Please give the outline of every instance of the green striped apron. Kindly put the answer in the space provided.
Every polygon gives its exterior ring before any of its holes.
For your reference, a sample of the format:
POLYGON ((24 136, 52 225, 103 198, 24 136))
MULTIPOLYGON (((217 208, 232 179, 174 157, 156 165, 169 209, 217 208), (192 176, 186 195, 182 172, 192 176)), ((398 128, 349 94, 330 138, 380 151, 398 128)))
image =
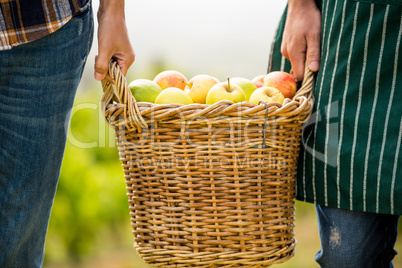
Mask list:
MULTIPOLYGON (((317 73, 314 91, 315 99, 315 110, 309 121, 305 124, 303 134, 303 143, 299 159, 297 185, 297 199, 304 201, 331 207, 388 214, 402 214, 402 153, 401 149, 402 131, 402 0, 322 0, 317 3, 322 13, 322 51, 320 71, 317 73)), ((290 71, 290 63, 280 53, 281 40, 286 18, 286 9, 272 44, 268 71, 281 70, 290 71)))

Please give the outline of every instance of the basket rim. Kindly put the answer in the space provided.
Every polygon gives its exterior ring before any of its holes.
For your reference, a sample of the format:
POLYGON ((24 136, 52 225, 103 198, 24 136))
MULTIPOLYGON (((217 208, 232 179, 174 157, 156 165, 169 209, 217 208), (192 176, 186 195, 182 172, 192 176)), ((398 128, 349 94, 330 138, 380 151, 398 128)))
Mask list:
POLYGON ((283 104, 275 103, 267 103, 263 102, 257 105, 248 101, 237 103, 227 100, 220 101, 211 105, 194 103, 186 105, 180 104, 157 104, 145 102, 137 102, 128 87, 127 82, 120 70, 117 62, 112 60, 109 65, 109 73, 112 81, 102 80, 103 94, 101 102, 103 114, 108 124, 113 127, 124 125, 129 129, 135 129, 139 132, 142 132, 142 128, 148 128, 148 120, 168 120, 172 119, 191 120, 201 117, 204 118, 212 118, 220 116, 236 117, 240 116, 255 117, 281 117, 298 121, 303 124, 312 113, 314 102, 314 98, 312 91, 315 76, 313 72, 306 66, 304 79, 301 86, 292 99, 286 98, 283 104))

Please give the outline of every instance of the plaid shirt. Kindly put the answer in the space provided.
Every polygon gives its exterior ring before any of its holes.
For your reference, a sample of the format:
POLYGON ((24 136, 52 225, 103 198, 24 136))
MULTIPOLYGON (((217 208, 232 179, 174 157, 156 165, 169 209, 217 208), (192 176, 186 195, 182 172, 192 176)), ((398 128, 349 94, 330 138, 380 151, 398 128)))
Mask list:
POLYGON ((10 49, 15 46, 29 42, 38 39, 56 31, 69 21, 74 14, 84 5, 85 0, 0 0, 0 51, 10 49))

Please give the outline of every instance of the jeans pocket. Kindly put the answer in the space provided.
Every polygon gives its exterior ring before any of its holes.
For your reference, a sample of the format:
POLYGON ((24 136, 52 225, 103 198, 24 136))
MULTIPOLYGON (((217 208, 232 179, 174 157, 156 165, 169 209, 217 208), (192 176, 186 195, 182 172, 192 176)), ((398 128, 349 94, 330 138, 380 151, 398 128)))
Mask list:
POLYGON ((402 5, 402 0, 352 0, 355 2, 359 2, 373 4, 385 4, 398 5, 402 5))
POLYGON ((74 15, 74 16, 72 17, 77 18, 85 17, 85 14, 91 10, 91 0, 87 0, 82 6, 74 15))

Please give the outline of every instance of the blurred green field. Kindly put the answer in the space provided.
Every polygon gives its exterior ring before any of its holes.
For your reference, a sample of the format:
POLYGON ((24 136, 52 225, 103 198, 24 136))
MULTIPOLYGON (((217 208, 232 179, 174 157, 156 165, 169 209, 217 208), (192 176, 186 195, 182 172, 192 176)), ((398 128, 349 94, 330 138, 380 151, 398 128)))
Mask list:
MULTIPOLYGON (((46 251, 44 268, 150 268, 136 254, 132 247, 133 241, 130 224, 128 207, 123 173, 115 146, 113 131, 105 123, 100 111, 100 88, 94 85, 94 89, 79 93, 73 110, 69 136, 58 189, 53 208, 46 244, 46 251)), ((295 257, 285 263, 272 266, 280 268, 290 268, 319 267, 314 261, 315 252, 320 248, 318 237, 314 206, 309 204, 297 202, 296 209, 296 225, 295 229, 297 242, 295 257)), ((394 261, 395 268, 402 268, 402 253, 397 256, 394 261)), ((397 240, 396 250, 402 252, 402 237, 397 240)))

